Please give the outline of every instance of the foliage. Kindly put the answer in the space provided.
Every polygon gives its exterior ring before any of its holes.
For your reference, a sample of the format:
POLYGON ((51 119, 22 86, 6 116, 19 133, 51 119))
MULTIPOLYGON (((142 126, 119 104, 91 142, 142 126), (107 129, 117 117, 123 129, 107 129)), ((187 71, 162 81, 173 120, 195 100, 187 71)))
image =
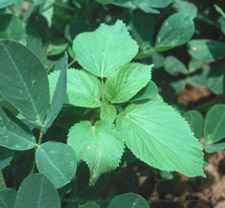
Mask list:
POLYGON ((0 207, 63 207, 67 208, 78 207, 107 207, 112 208, 117 207, 149 207, 148 202, 142 197, 143 193, 136 190, 130 177, 127 184, 125 175, 127 165, 136 167, 141 164, 152 173, 169 178, 175 171, 190 177, 200 176, 206 177, 203 169, 204 163, 204 152, 211 153, 225 149, 225 104, 224 100, 225 82, 224 57, 225 31, 225 19, 223 9, 220 5, 210 6, 205 2, 199 3, 180 0, 44 0, 26 0, 8 1, 2 0, 0 4, 0 156, 0 207), (181 107, 177 98, 182 90, 191 87, 207 87, 210 91, 211 95, 205 103, 198 102, 181 107), (213 30, 215 34, 205 33, 204 26, 213 30))

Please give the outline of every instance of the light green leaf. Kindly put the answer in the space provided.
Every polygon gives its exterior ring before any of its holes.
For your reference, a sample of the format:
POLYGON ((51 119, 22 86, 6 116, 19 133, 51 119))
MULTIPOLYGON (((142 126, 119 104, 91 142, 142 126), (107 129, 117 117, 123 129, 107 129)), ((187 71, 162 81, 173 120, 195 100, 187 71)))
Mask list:
POLYGON ((36 142, 34 137, 27 127, 23 125, 15 118, 12 119, 12 115, 8 115, 4 112, 2 108, 0 108, 0 145, 13 150, 26 150, 31 149, 35 146, 36 142))
POLYGON ((16 42, 8 40, 0 41, 0 55, 1 53, 0 62, 0 80, 0 91, 3 96, 11 103, 29 120, 34 123, 38 125, 42 125, 46 115, 48 109, 49 101, 49 87, 46 70, 45 69, 38 58, 28 49, 24 46, 16 42))
POLYGON ((220 143, 208 146, 205 147, 205 151, 208 153, 212 153, 217 152, 221 150, 225 149, 225 142, 221 143, 220 143))
POLYGON ((48 56, 54 56, 58 55, 62 53, 66 50, 69 45, 69 43, 64 39, 54 39, 54 41, 50 44, 49 45, 47 49, 47 51, 46 51, 48 56))
POLYGON ((52 124, 58 115, 61 109, 65 99, 66 95, 67 77, 67 66, 68 58, 67 54, 65 54, 64 61, 64 66, 61 71, 58 78, 57 83, 55 87, 53 96, 51 102, 50 108, 46 119, 45 122, 45 129, 47 130, 52 124))
POLYGON ((79 206, 79 208, 101 208, 97 203, 93 202, 89 202, 83 205, 79 206))
POLYGON ((148 203, 144 198, 137 194, 133 193, 125 193, 127 194, 122 194, 115 197, 110 203, 108 208, 150 208, 148 203))
POLYGON ((193 110, 192 110, 185 112, 183 115, 185 119, 186 119, 189 124, 191 129, 194 133, 195 137, 200 140, 203 134, 204 120, 203 116, 202 115, 202 114, 197 111, 193 110))
POLYGON ((169 57, 166 57, 165 62, 165 67, 166 73, 167 71, 170 75, 175 76, 181 74, 187 74, 188 72, 187 68, 186 67, 183 63, 184 62, 182 62, 175 57, 171 56, 167 56, 169 57))
POLYGON ((25 31, 25 27, 23 22, 19 17, 8 14, 2 14, 4 15, 0 15, 0 23, 1 21, 0 28, 0 39, 9 39, 18 41, 22 39, 24 37, 25 31))
POLYGON ((204 137, 205 142, 206 144, 213 143, 217 142, 225 138, 225 105, 223 104, 219 104, 215 105, 207 112, 205 120, 204 137))
POLYGON ((18 193, 16 201, 15 208, 60 208, 61 206, 60 198, 58 193, 54 186, 47 177, 43 174, 34 174, 25 178, 22 182, 18 191, 18 193))
POLYGON ((204 61, 213 62, 221 59, 225 57, 225 43, 213 40, 209 40, 205 39, 206 40, 201 39, 203 40, 191 40, 188 44, 188 53, 193 57, 200 60, 204 61))
POLYGON ((158 88, 156 84, 151 80, 147 85, 147 86, 140 91, 130 100, 131 102, 144 100, 147 99, 151 99, 155 97, 158 93, 158 88))
POLYGON ((100 116, 101 120, 110 121, 108 122, 113 123, 117 116, 117 112, 116 108, 112 105, 102 104, 100 108, 100 116))
POLYGON ((44 143, 37 149, 35 157, 36 162, 39 172, 41 172, 48 176, 48 177, 57 189, 62 187, 70 182, 74 175, 77 167, 76 158, 75 153, 71 147, 63 143, 49 141, 49 142, 44 143))
POLYGON ((106 77, 110 74, 116 70, 121 66, 131 61, 138 51, 138 47, 136 43, 130 36, 127 30, 126 26, 122 21, 118 20, 112 27, 101 23, 100 27, 96 31, 83 33, 77 36, 73 43, 73 49, 76 55, 77 60, 82 67, 91 73, 97 76, 102 77, 106 77))
POLYGON ((97 121, 93 127, 90 121, 83 121, 77 124, 76 124, 70 129, 68 137, 68 143, 74 150, 76 152, 77 160, 80 161, 82 160, 86 162, 89 168, 91 173, 90 184, 93 185, 101 174, 113 170, 118 167, 121 157, 123 152, 124 146, 121 136, 114 125, 109 122, 103 121, 97 121))
POLYGON ((17 1, 15 0, 1 0, 0 5, 0 9, 3 8, 4 8, 15 3, 17 1))
MULTIPOLYGON (((101 104, 100 97, 101 99, 102 94, 100 81, 95 77, 88 73, 87 72, 75 69, 69 69, 67 72, 67 95, 65 99, 65 103, 66 103, 77 106, 84 107, 88 107, 92 108, 99 107, 101 104)), ((49 75, 50 91, 50 97, 52 97, 56 84, 56 80, 58 80, 59 75, 59 71, 55 71, 49 75)))
POLYGON ((130 63, 120 68, 114 73, 109 76, 106 81, 105 88, 105 95, 107 99, 113 103, 122 103, 127 101, 140 91, 143 87, 145 87, 150 80, 151 78, 151 69, 153 65, 145 65, 137 63, 130 63))
POLYGON ((191 58, 190 62, 188 64, 188 71, 193 72, 194 72, 202 68, 204 64, 204 61, 199 60, 194 58, 191 58))
POLYGON ((0 145, 0 169, 2 170, 9 165, 14 155, 14 152, 16 151, 13 151, 4 147, 1 147, 0 145))
POLYGON ((186 43, 193 35, 195 31, 195 27, 194 23, 191 18, 185 15, 180 13, 176 13, 167 18, 164 22, 158 34, 157 33, 156 47, 153 49, 156 51, 163 51, 168 50, 174 47, 180 46, 186 43))
POLYGON ((196 5, 187 1, 180 0, 176 0, 174 4, 174 6, 177 11, 178 12, 184 14, 185 14, 191 18, 193 19, 196 18, 197 14, 198 16, 198 9, 196 5))
POLYGON ((117 125, 122 133, 124 139, 127 146, 134 154, 138 158, 148 164, 156 168, 167 171, 178 171, 190 177, 199 176, 205 176, 202 168, 203 164, 203 156, 201 144, 197 140, 184 118, 181 117, 180 114, 171 107, 161 101, 153 100, 143 104, 133 104, 128 106, 124 112, 119 114, 117 121, 117 125))
POLYGON ((17 191, 11 188, 7 188, 0 191, 0 207, 3 208, 14 208, 15 203, 16 199, 17 192, 15 192, 17 191))

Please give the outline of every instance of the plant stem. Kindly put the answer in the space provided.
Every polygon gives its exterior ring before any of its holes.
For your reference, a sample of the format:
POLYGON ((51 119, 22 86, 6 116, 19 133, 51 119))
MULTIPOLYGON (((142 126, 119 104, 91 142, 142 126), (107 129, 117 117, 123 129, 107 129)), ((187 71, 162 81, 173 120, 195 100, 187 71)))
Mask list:
POLYGON ((7 188, 5 182, 3 174, 1 168, 0 170, 0 190, 7 188))
POLYGON ((76 59, 75 59, 68 64, 68 68, 70 68, 76 61, 76 59))

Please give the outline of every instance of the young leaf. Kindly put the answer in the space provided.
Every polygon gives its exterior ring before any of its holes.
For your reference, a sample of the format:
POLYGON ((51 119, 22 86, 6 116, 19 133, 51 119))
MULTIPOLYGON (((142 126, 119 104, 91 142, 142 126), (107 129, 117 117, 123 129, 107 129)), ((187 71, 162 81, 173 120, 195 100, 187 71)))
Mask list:
POLYGON ((59 195, 54 186, 48 178, 43 174, 36 174, 28 176, 24 179, 19 188, 15 206, 14 208, 51 208, 49 207, 60 208, 61 206, 60 199, 59 195))
POLYGON ((0 145, 0 169, 2 170, 9 165, 14 155, 14 153, 15 151, 10 150, 4 147, 1 147, 0 145))
POLYGON ((37 150, 35 156, 36 163, 38 168, 39 172, 41 172, 48 176, 48 177, 57 189, 62 187, 71 181, 75 173, 77 166, 75 153, 71 147, 63 143, 48 141, 50 142, 43 143, 37 150))
POLYGON ((54 90, 54 93, 52 98, 50 108, 47 117, 45 121, 45 129, 48 129, 52 124, 58 115, 61 109, 65 99, 66 95, 67 77, 67 67, 68 57, 66 53, 64 59, 65 63, 64 66, 61 71, 58 78, 56 86, 54 90))
POLYGON ((110 203, 108 208, 141 208, 149 208, 149 204, 148 203, 144 198, 137 194, 133 193, 125 193, 127 194, 122 194, 115 197, 110 203))
MULTIPOLYGON (((67 95, 65 99, 65 103, 66 103, 77 106, 84 107, 88 107, 93 108, 98 107, 102 104, 101 103, 100 99, 102 95, 100 82, 97 78, 92 75, 87 73, 87 72, 75 69, 69 69, 67 72, 67 95)), ((57 80, 59 76, 59 72, 55 71, 49 75, 50 90, 50 94, 52 98, 53 94, 56 84, 56 80, 57 80)))
POLYGON ((131 102, 144 100, 147 99, 151 99, 157 95, 158 93, 158 88, 156 84, 151 80, 147 85, 147 86, 140 91, 130 100, 131 102))
POLYGON ((7 188, 0 191, 0 207, 3 208, 14 208, 15 203, 17 194, 16 190, 15 190, 11 188, 7 188))
POLYGON ((154 49, 157 51, 163 51, 168 50, 174 47, 176 47, 182 45, 187 42, 191 38, 194 33, 195 29, 195 27, 194 23, 191 18, 183 14, 177 13, 176 13, 167 18, 164 22, 158 34, 157 35, 156 47, 154 49))
POLYGON ((191 129, 194 133, 195 137, 200 140, 202 136, 203 132, 204 123, 204 119, 202 115, 202 114, 197 111, 193 110, 190 110, 190 111, 185 112, 183 116, 184 116, 185 120, 186 119, 189 124, 191 129))
POLYGON ((225 142, 221 143, 220 143, 208 146, 205 147, 205 151, 208 153, 212 153, 217 152, 221 150, 225 149, 225 142))
POLYGON ((0 145, 9 148, 7 149, 18 150, 25 150, 32 149, 35 145, 36 143, 35 138, 26 126, 25 126, 15 118, 12 119, 12 115, 7 115, 1 107, 0 110, 0 145))
POLYGON ((189 47, 188 53, 193 57, 200 60, 204 61, 213 62, 224 58, 225 56, 225 43, 223 42, 212 40, 207 40, 201 39, 203 40, 191 40, 188 44, 188 49, 189 47))
POLYGON ((116 118, 117 114, 116 108, 112 105, 102 104, 100 108, 100 116, 101 120, 110 121, 108 122, 113 123, 116 118))
POLYGON ((186 67, 183 63, 184 62, 182 62, 175 57, 171 56, 168 56, 165 60, 165 67, 166 73, 167 71, 170 75, 174 76, 175 74, 175 76, 181 74, 187 74, 188 72, 187 68, 186 67))
POLYGON ((153 65, 145 65, 137 63, 130 63, 120 68, 114 73, 110 75, 109 76, 106 81, 105 88, 105 95, 107 99, 113 103, 122 103, 127 101, 131 98, 144 87, 145 87, 150 80, 151 78, 151 71, 150 71, 153 65))
POLYGON ((73 49, 76 55, 76 57, 79 63, 84 69, 97 76, 102 77, 106 77, 113 72, 118 68, 131 61, 138 51, 138 47, 136 43, 130 36, 126 28, 126 26, 122 21, 118 20, 113 26, 109 26, 102 23, 96 31, 83 33, 77 36, 73 43, 73 49))
POLYGON ((1 79, 0 84, 0 91, 3 96, 11 103, 29 120, 34 123, 38 125, 42 125, 46 115, 48 109, 49 101, 49 87, 46 70, 45 69, 38 58, 26 47, 16 42, 8 40, 0 41, 0 55, 1 53, 0 62, 0 75, 1 79))
POLYGON ((225 138, 225 105, 223 104, 218 104, 214 106, 207 112, 205 120, 204 137, 205 142, 206 144, 213 143, 217 142, 224 138, 225 138))
POLYGON ((68 144, 73 148, 76 153, 77 159, 78 161, 82 160, 86 162, 89 168, 91 173, 90 184, 93 185, 101 174, 107 172, 114 169, 118 166, 123 152, 124 146, 122 139, 120 134, 114 125, 109 122, 103 121, 97 121, 93 127, 90 121, 83 121, 74 125, 70 130, 68 137, 68 144))
POLYGON ((183 117, 171 107, 161 101, 156 100, 152 100, 144 104, 133 104, 128 106, 125 111, 119 114, 117 121, 117 125, 122 133, 126 144, 136 157, 150 165, 156 168, 167 171, 178 171, 188 176, 192 177, 200 175, 201 176, 205 176, 202 168, 203 164, 203 154, 201 145, 193 135, 190 128, 183 117))

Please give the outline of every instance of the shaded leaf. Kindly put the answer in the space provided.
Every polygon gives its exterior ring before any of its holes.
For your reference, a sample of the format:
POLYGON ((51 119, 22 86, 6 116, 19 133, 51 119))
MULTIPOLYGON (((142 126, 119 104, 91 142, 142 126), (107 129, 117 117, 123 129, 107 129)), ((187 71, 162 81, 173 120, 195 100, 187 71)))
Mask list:
POLYGON ((5 188, 7 189, 0 190, 0 207, 3 208, 14 208, 15 203, 17 194, 16 190, 15 190, 11 188, 5 188))
POLYGON ((121 157, 123 152, 124 146, 121 136, 114 125, 108 122, 104 121, 97 121, 93 127, 90 121, 83 121, 77 124, 76 124, 70 129, 67 143, 73 148, 76 153, 77 159, 78 161, 82 160, 86 162, 89 168, 91 173, 90 184, 93 185, 101 174, 113 170, 118 167, 121 157))
POLYGON ((89 202, 83 205, 79 206, 79 208, 101 208, 97 203, 93 202, 89 202))
POLYGON ((121 66, 127 63, 137 54, 138 48, 136 43, 130 36, 125 25, 122 21, 118 20, 113 26, 109 26, 102 23, 96 31, 83 33, 77 36, 73 43, 73 49, 76 55, 77 60, 82 67, 91 73, 97 76, 102 77, 107 77, 111 73, 121 66))
POLYGON ((57 189, 60 188, 69 183, 75 174, 75 173, 77 166, 75 153, 71 147, 63 143, 49 141, 49 142, 44 143, 37 149, 35 157, 36 162, 39 172, 41 172, 48 176, 48 177, 57 189))
POLYGON ((119 114, 117 121, 118 126, 123 135, 123 137, 127 146, 134 154, 138 158, 148 164, 156 168, 167 171, 178 171, 190 177, 197 176, 205 176, 202 168, 203 164, 203 154, 201 145, 193 135, 193 133, 185 120, 180 115, 180 114, 171 107, 161 101, 153 100, 143 104, 133 104, 128 106, 124 112, 119 114))
POLYGON ((0 145, 0 169, 2 170, 9 165, 14 155, 14 151, 11 150, 4 147, 1 147, 0 145))
POLYGON ((208 146, 205 147, 205 151, 208 153, 212 153, 217 152, 221 150, 225 149, 225 142, 221 143, 220 143, 208 146))
POLYGON ((182 62, 175 57, 171 56, 167 56, 169 57, 166 57, 165 62, 165 69, 169 74, 173 76, 173 75, 175 76, 181 74, 187 74, 188 72, 187 68, 186 67, 183 63, 184 62, 182 62))

